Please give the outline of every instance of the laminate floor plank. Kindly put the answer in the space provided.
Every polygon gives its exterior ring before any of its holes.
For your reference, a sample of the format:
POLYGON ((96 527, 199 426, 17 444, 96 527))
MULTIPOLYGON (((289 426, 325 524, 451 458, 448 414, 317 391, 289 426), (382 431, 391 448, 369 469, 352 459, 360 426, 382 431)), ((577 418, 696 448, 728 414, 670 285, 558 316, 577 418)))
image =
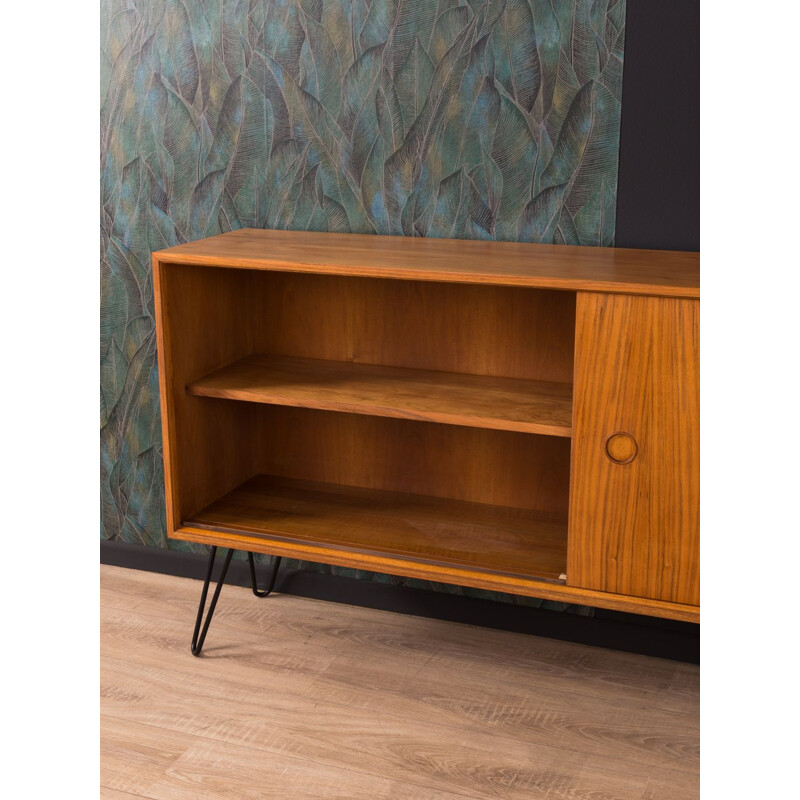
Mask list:
POLYGON ((340 681, 318 680, 306 694, 310 697, 323 697, 338 704, 358 708, 363 713, 371 713, 380 708, 390 708, 406 718, 443 723, 464 729, 481 730, 484 735, 499 739, 505 737, 576 752, 604 756, 612 748, 616 755, 631 763, 695 772, 699 761, 698 726, 677 716, 661 715, 647 708, 627 709, 605 705, 600 697, 588 702, 578 699, 573 702, 567 691, 556 693, 536 688, 522 690, 502 684, 494 684, 494 691, 487 691, 487 684, 452 671, 448 685, 419 676, 412 685, 378 691, 344 684, 340 681))
POLYGON ((697 797, 699 792, 697 777, 680 773, 671 772, 654 775, 648 782, 641 800, 684 800, 697 797))
MULTIPOLYGON (((290 642, 301 632, 314 642, 325 642, 324 652, 333 658, 343 654, 329 670, 350 673, 349 659, 369 653, 403 654, 403 665, 415 668, 424 661, 452 659, 460 665, 468 662, 471 674, 514 684, 531 681, 531 669, 536 671, 535 682, 553 691, 557 685, 568 685, 571 694, 585 694, 593 698, 601 691, 607 703, 615 697, 627 705, 633 696, 658 708, 696 716, 696 704, 685 702, 698 696, 699 670, 693 665, 501 631, 491 631, 492 651, 485 648, 486 629, 356 607, 324 603, 310 599, 275 595, 259 603, 246 588, 225 586, 215 617, 214 635, 208 639, 205 652, 210 659, 225 656, 217 628, 252 635, 246 646, 236 648, 244 652, 269 642, 276 653, 288 632, 290 642), (286 604, 293 610, 287 613, 286 604)), ((190 623, 185 636, 190 637, 199 597, 199 584, 195 581, 131 570, 119 570, 123 575, 118 585, 137 612, 174 620, 179 615, 190 623)), ((384 680, 383 668, 397 669, 398 663, 376 658, 362 668, 375 670, 375 681, 384 680)), ((443 660, 442 669, 451 669, 443 660)), ((175 643, 181 651, 185 644, 175 643)))
MULTIPOLYGON (((417 787, 418 791, 454 792, 469 797, 482 797, 500 780, 507 796, 520 799, 558 779, 558 785, 569 786, 573 774, 579 774, 587 760, 584 754, 558 749, 537 742, 495 738, 494 745, 487 753, 483 732, 446 725, 430 720, 417 721, 403 718, 388 709, 364 715, 342 706, 273 691, 268 685, 256 688, 201 676, 186 677, 156 666, 138 669, 141 687, 138 693, 105 692, 103 714, 180 734, 193 730, 203 738, 231 745, 240 745, 263 751, 261 758, 294 757, 303 762, 312 761, 331 769, 343 763, 352 771, 379 775, 417 787), (180 698, 173 689, 182 676, 180 698)), ((115 661, 105 665, 106 680, 117 686, 129 665, 115 661)), ((637 791, 642 792, 648 775, 633 775, 641 781, 637 791)))
POLYGON ((200 582, 103 566, 101 632, 102 782, 107 791, 145 797, 374 798, 579 798, 597 800, 690 800, 698 795, 698 667, 534 637, 282 595, 259 601, 247 589, 225 586, 202 659, 193 659, 188 650, 200 582))
POLYGON ((121 791, 102 786, 100 788, 100 800, 132 800, 140 798, 146 798, 145 795, 121 791))
MULTIPOLYGON (((348 619, 349 625, 331 621, 343 607, 349 618, 351 608, 303 600, 314 614, 295 613, 303 618, 289 622, 285 613, 274 610, 301 600, 277 595, 259 603, 244 589, 228 586, 228 591, 244 599, 240 613, 220 615, 208 641, 206 655, 207 670, 229 680, 231 672, 226 659, 236 658, 237 669, 253 669, 255 678, 266 668, 290 677, 294 684, 305 678, 305 691, 313 680, 325 687, 319 691, 339 693, 344 705, 384 703, 370 687, 384 687, 412 699, 423 689, 434 697, 442 687, 441 674, 454 675, 459 686, 439 701, 457 713, 460 695, 485 696, 487 685, 502 686, 522 700, 553 712, 584 709, 590 717, 601 707, 606 718, 614 711, 630 716, 632 695, 636 695, 640 720, 656 719, 690 733, 697 724, 697 715, 691 704, 669 701, 667 680, 654 681, 660 689, 634 692, 621 678, 625 661, 618 665, 618 680, 599 684, 596 670, 577 671, 563 666, 555 655, 549 661, 541 653, 531 653, 527 664, 511 668, 483 660, 484 640, 471 637, 482 629, 441 622, 366 610, 364 622, 348 619), (461 629, 470 646, 457 657, 439 655, 437 640, 444 637, 443 627, 461 629), (391 640, 380 619, 390 620, 398 630, 391 630, 391 640), (357 673, 351 667, 355 660, 360 664, 357 673)), ((168 648, 177 665, 183 665, 194 609, 186 609, 183 622, 174 615, 149 622, 140 616, 141 604, 133 615, 116 609, 108 611, 109 643, 115 655, 129 657, 141 647, 148 654, 149 640, 155 636, 168 648)), ((534 638, 544 645, 559 645, 563 651, 565 643, 534 638)), ((646 658, 655 667, 669 662, 646 658)), ((573 652, 590 649, 568 644, 573 652)), ((506 634, 511 640, 530 637, 506 634)), ((496 636, 492 645, 500 646, 496 636)))
MULTIPOLYGON (((183 753, 194 739, 190 736, 176 737, 165 731, 154 731, 148 736, 141 735, 140 726, 128 719, 123 723, 101 712, 100 728, 101 738, 101 787, 108 791, 126 792, 135 796, 147 796, 147 787, 161 776, 183 753)), ((134 697, 139 693, 130 689, 127 696, 134 697)), ((101 710, 105 699, 101 695, 101 710)))
MULTIPOLYGON (((289 798, 303 800, 318 798, 336 798, 354 800, 378 800, 383 799, 410 800, 420 796, 417 789, 374 775, 354 772, 343 766, 328 767, 315 762, 275 753, 268 753, 241 743, 231 744, 145 724, 104 717, 102 729, 113 740, 117 767, 127 768, 127 779, 139 763, 139 756, 143 749, 158 747, 182 747, 182 755, 159 770, 154 768, 142 781, 137 793, 131 792, 127 796, 144 797, 150 800, 238 798, 289 798), (119 744, 120 734, 127 744, 124 748, 119 744)), ((465 800, 463 795, 426 791, 424 796, 433 800, 465 800)), ((123 791, 102 787, 102 792, 119 792, 120 800, 124 800, 123 791)))
MULTIPOLYGON (((438 672, 459 675, 459 680, 472 679, 478 695, 484 682, 537 690, 540 698, 564 697, 570 707, 582 702, 595 707, 599 696, 605 709, 630 710, 633 698, 645 717, 657 711, 677 715, 682 729, 692 735, 699 725, 697 708, 698 672, 696 666, 493 630, 491 656, 487 658, 483 629, 278 595, 258 603, 246 589, 226 587, 215 620, 214 632, 207 645, 206 660, 236 657, 238 665, 260 670, 265 662, 296 675, 308 669, 314 676, 351 687, 348 703, 366 702, 370 695, 360 693, 360 688, 371 684, 399 689, 410 676, 418 676, 426 663, 435 685, 438 672), (290 647, 298 642, 298 633, 321 647, 302 648, 297 656, 290 647), (353 674, 352 659, 359 660, 359 671, 353 674), (287 602, 295 612, 286 614, 287 602)), ((196 582, 163 576, 152 576, 160 579, 159 595, 145 601, 130 594, 131 603, 138 613, 159 614, 173 625, 179 616, 185 620, 174 641, 165 632, 165 641, 182 660, 193 620, 199 591, 196 582), (174 594, 169 604, 163 603, 163 592, 174 594)), ((132 641, 155 632, 146 626, 125 624, 118 627, 117 634, 132 641)), ((231 671, 223 664, 219 674, 227 676, 231 671)))
MULTIPOLYGON (((445 685, 439 675, 426 679, 421 672, 411 677, 389 676, 377 687, 359 684, 360 677, 309 680, 309 674, 265 664, 255 675, 268 685, 280 681, 282 695, 293 695, 290 701, 299 721, 311 705, 311 716, 318 711, 335 717, 350 716, 354 707, 363 715, 384 718, 389 715, 399 718, 399 727, 420 724, 455 727, 464 735, 508 737, 512 744, 520 740, 546 748, 556 743, 561 750, 605 756, 611 744, 618 755, 629 762, 675 769, 695 769, 697 758, 697 735, 681 716, 639 708, 608 706, 600 699, 571 696, 564 686, 552 692, 535 686, 519 688, 503 684, 475 681, 455 664, 445 685)), ((142 694, 129 698, 119 688, 134 656, 126 655, 125 649, 113 644, 107 655, 105 695, 118 705, 141 704, 142 694)), ((162 660, 156 665, 137 659, 140 684, 149 688, 154 680, 163 681, 168 705, 171 684, 182 678, 179 665, 162 660)), ((243 681, 237 670, 236 678, 215 671, 212 681, 225 680, 225 696, 244 700, 252 688, 243 681)), ((275 725, 286 709, 276 708, 273 695, 269 692, 256 701, 275 725)), ((207 692, 217 693, 217 684, 195 688, 196 681, 182 684, 185 696, 192 689, 191 705, 194 709, 207 692)), ((163 709, 172 721, 180 718, 181 709, 173 710, 162 700, 155 700, 144 707, 163 709)), ((290 716, 285 723, 291 729, 294 721, 290 716)), ((162 725, 144 717, 148 724, 162 725)))

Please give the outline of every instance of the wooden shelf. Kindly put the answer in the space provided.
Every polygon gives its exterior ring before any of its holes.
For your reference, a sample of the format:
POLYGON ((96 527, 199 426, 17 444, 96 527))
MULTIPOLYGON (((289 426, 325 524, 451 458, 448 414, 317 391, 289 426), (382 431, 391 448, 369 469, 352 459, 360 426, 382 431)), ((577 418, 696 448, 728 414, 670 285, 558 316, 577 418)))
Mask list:
POLYGON ((188 385, 186 390, 190 395, 407 419, 424 420, 447 424, 569 437, 571 433, 572 391, 568 384, 482 376, 273 355, 254 355, 238 361, 188 385))
POLYGON ((557 581, 566 568, 567 520, 560 515, 438 498, 260 475, 249 480, 184 523, 188 526, 226 532, 242 532, 261 538, 337 547, 343 550, 395 556, 414 561, 440 565, 475 566, 485 571, 557 581))

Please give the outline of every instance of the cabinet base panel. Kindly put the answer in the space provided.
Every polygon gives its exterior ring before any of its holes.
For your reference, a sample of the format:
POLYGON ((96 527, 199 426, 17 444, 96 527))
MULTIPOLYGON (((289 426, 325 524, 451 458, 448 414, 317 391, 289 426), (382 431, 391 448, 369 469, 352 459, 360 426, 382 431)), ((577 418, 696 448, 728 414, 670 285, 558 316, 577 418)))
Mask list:
POLYGON ((257 475, 194 515, 185 524, 214 531, 228 532, 358 553, 367 558, 386 557, 427 563, 434 566, 465 568, 507 576, 558 581, 566 565, 566 523, 563 515, 452 499, 266 475, 257 475))
POLYGON ((569 586, 563 583, 495 575, 476 570, 419 563, 398 558, 368 555, 312 545, 281 541, 240 533, 213 531, 185 525, 169 533, 170 538, 202 544, 220 546, 284 557, 431 581, 577 604, 630 613, 695 623, 700 623, 700 607, 601 592, 569 586))

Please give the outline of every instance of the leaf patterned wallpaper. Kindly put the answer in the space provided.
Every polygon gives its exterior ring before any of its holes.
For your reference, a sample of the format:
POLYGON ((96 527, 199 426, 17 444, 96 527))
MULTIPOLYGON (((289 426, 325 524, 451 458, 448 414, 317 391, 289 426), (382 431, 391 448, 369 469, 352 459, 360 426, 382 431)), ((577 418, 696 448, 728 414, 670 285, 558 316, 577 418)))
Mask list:
POLYGON ((242 227, 259 227, 611 246, 614 235, 626 0, 101 0, 101 535, 106 539, 167 547, 150 254, 152 250, 242 227))

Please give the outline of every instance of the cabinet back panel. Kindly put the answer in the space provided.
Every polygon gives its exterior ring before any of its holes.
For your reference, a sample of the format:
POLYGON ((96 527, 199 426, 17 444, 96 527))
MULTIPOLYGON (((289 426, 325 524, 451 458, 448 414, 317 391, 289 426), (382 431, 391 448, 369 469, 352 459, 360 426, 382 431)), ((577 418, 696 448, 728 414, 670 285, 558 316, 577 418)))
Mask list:
POLYGON ((550 512, 566 515, 568 508, 570 441, 563 438, 295 408, 259 405, 260 438, 258 463, 260 472, 284 477, 343 484, 364 488, 403 492, 550 512))
POLYGON ((522 288, 283 273, 256 273, 257 315, 256 348, 259 352, 352 362, 572 383, 576 293, 522 288))

